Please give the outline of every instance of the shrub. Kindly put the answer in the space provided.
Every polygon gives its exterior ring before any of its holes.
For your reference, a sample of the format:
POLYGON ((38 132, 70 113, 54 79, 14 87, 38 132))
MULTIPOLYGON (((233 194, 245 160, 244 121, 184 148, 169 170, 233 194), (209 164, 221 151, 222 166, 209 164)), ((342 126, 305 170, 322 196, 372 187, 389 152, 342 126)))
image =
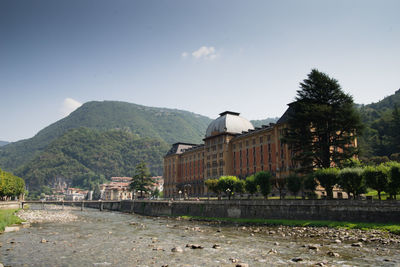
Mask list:
POLYGON ((392 198, 396 199, 396 195, 400 193, 400 163, 394 162, 390 162, 390 163, 386 165, 389 167, 389 180, 386 191, 390 194, 391 198, 392 198))
POLYGON ((266 199, 271 190, 271 185, 270 180, 272 176, 271 173, 265 171, 261 171, 261 172, 256 173, 255 178, 256 182, 260 189, 260 190, 264 197, 266 199))
POLYGON ((332 199, 333 197, 333 188, 338 182, 339 178, 338 173, 339 173, 338 169, 334 168, 327 168, 325 169, 321 169, 317 170, 314 174, 314 176, 325 190, 327 194, 328 199, 332 199))
POLYGON ((298 193, 301 189, 303 187, 302 178, 299 176, 295 174, 292 174, 288 176, 286 180, 287 180, 287 187, 290 192, 296 197, 298 193))
POLYGON ((363 176, 365 177, 366 185, 371 188, 377 191, 379 200, 381 200, 381 192, 383 192, 387 187, 389 180, 388 172, 388 168, 383 165, 378 165, 380 166, 369 166, 365 168, 364 167, 363 176))
POLYGON ((255 194, 258 190, 256 180, 254 175, 247 177, 245 181, 245 189, 251 196, 255 194))
POLYGON ((361 194, 366 192, 366 186, 365 179, 363 175, 363 170, 360 168, 344 168, 346 169, 342 169, 339 173, 339 186, 345 191, 346 191, 350 199, 350 195, 351 193, 354 199, 355 199, 361 194))

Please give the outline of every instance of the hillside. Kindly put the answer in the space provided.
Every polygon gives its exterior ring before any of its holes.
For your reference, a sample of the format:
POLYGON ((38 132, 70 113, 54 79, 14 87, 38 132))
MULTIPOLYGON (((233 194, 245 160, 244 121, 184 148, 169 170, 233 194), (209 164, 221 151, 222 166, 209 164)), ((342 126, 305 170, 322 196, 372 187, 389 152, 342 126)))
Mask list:
POLYGON ((54 141, 40 153, 31 161, 15 171, 16 174, 24 178, 29 189, 37 189, 44 185, 51 185, 60 180, 67 182, 69 185, 90 188, 93 183, 105 181, 103 180, 112 176, 129 176, 133 174, 134 167, 142 160, 149 164, 150 171, 155 175, 161 175, 163 170, 162 161, 163 157, 169 148, 169 145, 164 141, 160 139, 144 137, 139 137, 132 133, 122 130, 115 130, 101 131, 87 128, 72 129, 54 141))
POLYGON ((6 141, 0 141, 0 147, 6 145, 10 143, 6 141))
POLYGON ((262 120, 251 120, 251 124, 252 123, 254 127, 261 127, 263 125, 269 125, 271 123, 276 123, 276 122, 279 118, 280 117, 276 117, 274 118, 269 118, 262 120))
POLYGON ((194 113, 173 109, 148 107, 125 102, 113 101, 104 101, 102 102, 95 101, 86 103, 72 113, 67 117, 56 122, 47 127, 42 130, 32 138, 12 143, 6 146, 0 148, 0 166, 6 170, 13 171, 19 167, 27 163, 42 152, 54 140, 61 136, 69 130, 84 127, 104 131, 112 129, 122 129, 132 133, 139 137, 156 138, 170 144, 179 141, 183 142, 196 143, 201 142, 207 126, 212 121, 208 117, 202 116, 194 113))
POLYGON ((400 153, 400 148, 399 144, 400 140, 400 126, 394 117, 395 110, 396 106, 400 110, 400 89, 392 95, 386 97, 379 102, 360 106, 360 111, 362 120, 365 125, 363 136, 359 139, 359 143, 362 157, 367 158, 378 156, 380 157, 385 156, 389 157, 393 154, 400 153))

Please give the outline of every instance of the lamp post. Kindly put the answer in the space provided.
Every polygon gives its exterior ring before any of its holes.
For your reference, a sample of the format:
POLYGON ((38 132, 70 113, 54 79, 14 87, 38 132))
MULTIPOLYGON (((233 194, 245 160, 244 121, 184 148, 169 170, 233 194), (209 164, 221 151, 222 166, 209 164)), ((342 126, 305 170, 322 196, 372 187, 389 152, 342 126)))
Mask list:
POLYGON ((180 189, 178 193, 179 193, 179 198, 181 201, 181 196, 182 192, 180 189))
POLYGON ((231 196, 230 195, 231 190, 229 188, 227 189, 226 190, 228 197, 229 201, 231 196))

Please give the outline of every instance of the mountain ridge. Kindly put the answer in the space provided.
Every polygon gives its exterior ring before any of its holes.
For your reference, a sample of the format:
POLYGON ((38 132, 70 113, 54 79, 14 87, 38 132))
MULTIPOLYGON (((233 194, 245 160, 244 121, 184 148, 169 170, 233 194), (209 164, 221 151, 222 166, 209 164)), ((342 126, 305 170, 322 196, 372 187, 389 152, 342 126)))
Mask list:
POLYGON ((174 109, 149 107, 131 103, 119 101, 91 101, 84 104, 68 116, 44 128, 31 138, 11 143, 6 146, 0 148, 0 166, 8 171, 12 171, 26 163, 47 147, 51 142, 64 134, 68 130, 81 127, 85 127, 104 131, 114 129, 121 129, 129 131, 141 137, 159 138, 168 143, 183 142, 200 143, 206 128, 212 119, 201 115, 186 111, 174 109))

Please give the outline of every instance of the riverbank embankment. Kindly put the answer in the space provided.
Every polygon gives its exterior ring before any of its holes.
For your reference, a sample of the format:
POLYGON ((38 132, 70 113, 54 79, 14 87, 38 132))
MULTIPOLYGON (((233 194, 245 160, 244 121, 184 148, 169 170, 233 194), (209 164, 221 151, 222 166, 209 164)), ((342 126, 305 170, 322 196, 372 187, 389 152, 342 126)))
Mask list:
POLYGON ((400 201, 372 201, 350 200, 249 200, 203 201, 152 201, 136 200, 134 201, 121 201, 119 210, 125 212, 133 212, 138 214, 154 216, 193 216, 213 218, 257 219, 296 220, 341 221, 348 222, 389 223, 400 224, 400 201))

